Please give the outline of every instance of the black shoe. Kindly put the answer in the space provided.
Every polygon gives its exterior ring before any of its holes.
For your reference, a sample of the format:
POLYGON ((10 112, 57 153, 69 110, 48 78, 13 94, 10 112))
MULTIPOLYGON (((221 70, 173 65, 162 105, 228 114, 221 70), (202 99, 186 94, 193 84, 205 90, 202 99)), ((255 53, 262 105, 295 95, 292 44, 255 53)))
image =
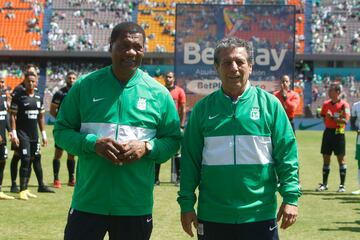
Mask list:
POLYGON ((157 186, 159 186, 160 185, 160 181, 158 180, 156 180, 154 184, 157 186))
POLYGON ((20 191, 17 185, 12 185, 10 189, 10 192, 15 193, 19 193, 20 191))
POLYGON ((39 186, 38 188, 38 192, 47 193, 54 193, 56 192, 49 187, 44 185, 45 186, 39 186))

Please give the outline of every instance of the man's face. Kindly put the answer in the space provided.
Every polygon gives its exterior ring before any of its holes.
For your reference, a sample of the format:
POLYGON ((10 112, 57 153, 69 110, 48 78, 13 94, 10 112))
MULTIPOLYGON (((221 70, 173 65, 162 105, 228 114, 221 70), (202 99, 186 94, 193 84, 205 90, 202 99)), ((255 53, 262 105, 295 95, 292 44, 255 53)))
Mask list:
POLYGON ((335 101, 339 99, 340 93, 337 91, 336 91, 335 87, 330 87, 328 91, 329 97, 331 100, 335 101))
POLYGON ((134 72, 141 64, 142 59, 144 55, 144 41, 142 33, 123 33, 119 35, 116 41, 111 44, 111 52, 113 65, 114 65, 121 70, 125 72, 134 72))
POLYGON ((219 63, 215 65, 218 73, 222 82, 223 88, 226 90, 233 90, 240 89, 244 90, 247 83, 250 75, 252 71, 252 64, 248 62, 248 55, 244 47, 238 47, 236 48, 230 48, 224 49, 220 52, 219 57, 219 63))
POLYGON ((281 89, 287 91, 289 90, 290 86, 290 78, 286 75, 282 77, 281 80, 281 89))
POLYGON ((174 86, 175 79, 174 77, 174 73, 172 72, 168 72, 165 76, 165 83, 166 87, 170 88, 174 86))
POLYGON ((1 77, 0 78, 0 89, 4 89, 5 87, 5 78, 1 77))
POLYGON ((70 88, 75 83, 76 79, 76 75, 75 74, 72 74, 68 75, 66 80, 67 86, 68 87, 70 88))
POLYGON ((25 87, 28 91, 30 90, 34 90, 37 86, 37 77, 32 75, 28 76, 27 76, 24 81, 25 87))

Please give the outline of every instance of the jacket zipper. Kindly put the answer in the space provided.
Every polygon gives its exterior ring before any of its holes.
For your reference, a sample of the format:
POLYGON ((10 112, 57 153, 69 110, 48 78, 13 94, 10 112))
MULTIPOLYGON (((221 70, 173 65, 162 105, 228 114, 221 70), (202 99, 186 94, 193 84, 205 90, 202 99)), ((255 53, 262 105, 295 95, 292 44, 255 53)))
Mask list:
POLYGON ((118 113, 118 117, 116 125, 116 127, 115 140, 118 141, 118 137, 119 125, 122 114, 122 107, 121 109, 123 98, 123 93, 124 89, 121 88, 120 91, 122 92, 120 96, 120 98, 118 98, 117 107, 118 113))
MULTIPOLYGON (((236 136, 234 133, 233 138, 233 139, 234 145, 233 143, 234 159, 234 165, 236 165, 236 136)), ((236 118, 235 113, 236 115, 236 104, 235 102, 231 103, 233 104, 233 114, 232 119, 233 117, 233 123, 235 123, 236 118)))

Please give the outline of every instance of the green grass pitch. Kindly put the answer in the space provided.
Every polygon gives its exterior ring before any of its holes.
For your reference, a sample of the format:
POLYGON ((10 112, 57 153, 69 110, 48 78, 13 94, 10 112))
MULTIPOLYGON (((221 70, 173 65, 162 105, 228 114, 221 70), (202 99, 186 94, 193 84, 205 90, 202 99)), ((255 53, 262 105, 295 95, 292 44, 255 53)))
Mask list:
MULTIPOLYGON (((351 195, 351 191, 358 189, 357 178, 357 162, 354 157, 356 134, 352 132, 346 132, 347 150, 346 158, 348 169, 346 183, 346 193, 341 194, 336 193, 339 183, 339 172, 336 159, 332 156, 331 170, 329 178, 329 190, 321 194, 313 191, 321 181, 322 158, 319 152, 320 148, 322 132, 318 131, 298 131, 297 133, 300 161, 300 171, 303 193, 299 203, 299 216, 296 224, 287 230, 279 230, 280 238, 287 240, 303 240, 307 239, 322 240, 340 239, 345 240, 360 239, 360 196, 351 195)), ((64 155, 61 162, 61 170, 60 175, 64 186, 54 194, 38 193, 38 198, 27 201, 14 200, 8 201, 0 201, 0 240, 58 240, 62 239, 73 188, 66 186, 67 177, 66 162, 64 155)), ((168 161, 161 169, 161 185, 154 189, 155 200, 153 216, 154 226, 151 240, 174 240, 191 239, 182 230, 179 218, 179 209, 176 200, 178 188, 169 182, 170 178, 170 165, 168 161)), ((42 149, 42 161, 45 181, 52 186, 53 175, 52 170, 53 147, 54 143, 51 132, 52 127, 48 125, 49 146, 42 149)), ((17 197, 17 195, 9 193, 10 181, 9 165, 12 154, 11 152, 4 173, 3 191, 17 197)), ((35 175, 32 174, 30 191, 37 193, 35 175)))

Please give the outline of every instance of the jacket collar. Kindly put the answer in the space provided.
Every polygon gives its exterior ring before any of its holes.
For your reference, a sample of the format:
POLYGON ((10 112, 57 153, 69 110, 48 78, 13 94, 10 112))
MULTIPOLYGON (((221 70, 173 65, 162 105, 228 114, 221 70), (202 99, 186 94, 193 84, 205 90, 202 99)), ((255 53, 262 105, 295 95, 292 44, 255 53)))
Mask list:
POLYGON ((125 88, 129 88, 135 85, 140 81, 140 77, 143 73, 141 69, 140 71, 139 67, 134 74, 128 81, 126 84, 122 84, 118 78, 117 78, 113 72, 112 68, 112 64, 109 69, 110 73, 110 74, 113 78, 113 80, 117 81, 120 85, 121 87, 125 88))
POLYGON ((251 86, 250 82, 249 80, 246 86, 244 91, 241 96, 240 96, 236 99, 235 100, 233 99, 224 92, 223 88, 219 89, 221 90, 219 91, 223 98, 229 99, 230 100, 235 103, 238 103, 239 101, 243 101, 250 97, 251 95, 252 89, 255 87, 251 86))

